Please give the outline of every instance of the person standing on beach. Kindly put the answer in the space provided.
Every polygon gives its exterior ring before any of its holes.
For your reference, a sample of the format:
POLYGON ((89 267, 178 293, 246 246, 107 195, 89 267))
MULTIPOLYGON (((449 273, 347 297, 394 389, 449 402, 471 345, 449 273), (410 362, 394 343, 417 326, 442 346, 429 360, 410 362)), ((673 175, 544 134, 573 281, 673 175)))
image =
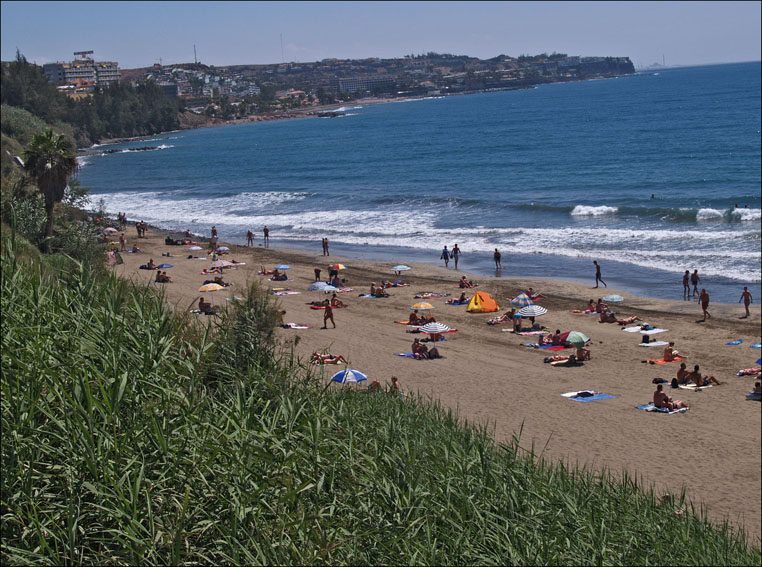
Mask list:
MULTIPOLYGON (((120 251, 126 251, 126 238, 124 233, 122 232, 120 235, 119 239, 120 243, 120 251)), ((747 308, 747 313, 748 311, 748 306, 747 308)))
POLYGON ((745 307, 745 314, 744 318, 748 318, 750 315, 749 306, 752 301, 752 294, 748 290, 747 286, 744 286, 742 295, 739 300, 739 304, 743 300, 745 307))
POLYGON ((321 271, 321 269, 319 268, 314 268, 315 280, 316 282, 320 281, 321 271))
POLYGON ((493 256, 495 263, 496 267, 496 271, 502 269, 501 258, 501 254, 496 247, 493 256))
POLYGON ((330 256, 328 243, 328 239, 327 238, 323 238, 322 241, 323 256, 330 256))
POLYGON ((689 296, 691 291, 690 288, 690 274, 689 270, 686 270, 683 276, 684 299, 688 299, 688 295, 689 296))
POLYGON ((593 262, 596 267, 595 281, 595 285, 594 288, 598 288, 599 286, 599 281, 604 284, 605 288, 607 285, 605 281, 601 279, 601 268, 597 261, 593 261, 593 262))
POLYGON ((703 321, 707 321, 707 318, 712 318, 708 311, 709 299, 710 301, 709 295, 706 289, 702 289, 698 299, 698 301, 701 305, 704 317, 703 321))
POLYGON ((249 229, 247 232, 247 246, 253 246, 254 235, 252 231, 249 229))
POLYGON ((263 229, 264 239, 264 245, 266 248, 269 247, 269 228, 265 225, 263 229))
POLYGON ((695 297, 698 293, 698 287, 697 287, 701 280, 700 280, 697 269, 695 269, 693 273, 691 275, 691 282, 693 286, 693 296, 695 297))
POLYGON ((333 309, 328 299, 326 299, 322 302, 325 308, 324 315, 324 325, 321 329, 327 329, 327 322, 329 318, 333 325, 333 328, 336 328, 335 322, 334 320, 333 309))
POLYGON ((213 225, 211 229, 211 236, 212 238, 216 238, 218 236, 216 226, 213 225))
POLYGON ((445 264, 446 269, 449 265, 450 253, 448 250, 446 245, 445 245, 439 259, 443 259, 445 263, 445 264))
POLYGON ((458 268, 459 257, 461 253, 461 251, 459 248, 457 243, 455 243, 455 244, 451 251, 451 257, 453 258, 454 262, 454 267, 456 271, 458 268))

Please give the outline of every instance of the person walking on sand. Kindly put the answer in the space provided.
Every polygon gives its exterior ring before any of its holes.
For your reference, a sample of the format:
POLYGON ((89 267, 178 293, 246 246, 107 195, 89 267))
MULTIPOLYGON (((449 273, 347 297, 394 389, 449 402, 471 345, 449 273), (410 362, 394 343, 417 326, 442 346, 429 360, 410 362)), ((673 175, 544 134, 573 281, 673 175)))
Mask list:
POLYGON ((745 314, 744 318, 749 318, 750 314, 749 306, 753 299, 751 294, 746 286, 744 286, 742 295, 739 300, 739 304, 742 300, 744 302, 745 310, 745 314))
POLYGON ((334 320, 333 309, 329 300, 326 299, 322 302, 325 308, 324 315, 324 325, 321 329, 327 329, 327 321, 329 320, 332 322, 333 328, 336 328, 335 322, 334 320))
POLYGON ((605 288, 607 285, 605 281, 601 279, 601 268, 597 261, 593 261, 593 262, 596 267, 595 281, 595 285, 594 288, 598 288, 599 286, 599 281, 604 284, 605 288))
POLYGON ((459 257, 461 253, 461 251, 456 242, 451 251, 451 257, 454 261, 454 269, 457 270, 458 268, 459 257))
MULTIPOLYGON (((119 239, 120 243, 120 251, 126 251, 126 238, 124 233, 122 232, 120 235, 119 239)), ((748 308, 747 306, 747 310, 748 312, 748 308)))
POLYGON ((497 248, 495 248, 493 256, 495 263, 496 267, 496 271, 502 269, 501 258, 501 254, 497 248))
POLYGON ((708 292, 703 287, 699 296, 698 301, 701 305, 704 317, 703 321, 707 321, 707 318, 712 318, 708 311, 709 300, 710 300, 708 292))
POLYGON ((700 280, 697 269, 695 269, 693 273, 691 275, 691 282, 693 286, 693 296, 695 297, 698 293, 698 287, 697 287, 701 280, 700 280))
POLYGON ((253 232, 249 229, 247 232, 247 246, 252 247, 253 245, 254 240, 254 236, 253 232))
POLYGON ((442 252, 439 258, 444 260, 445 265, 446 269, 449 265, 450 253, 448 250, 446 245, 445 245, 442 252))
POLYGON ((684 299, 687 299, 691 292, 690 285, 690 274, 689 270, 685 270, 685 272, 683 276, 683 282, 682 280, 684 291, 684 299))

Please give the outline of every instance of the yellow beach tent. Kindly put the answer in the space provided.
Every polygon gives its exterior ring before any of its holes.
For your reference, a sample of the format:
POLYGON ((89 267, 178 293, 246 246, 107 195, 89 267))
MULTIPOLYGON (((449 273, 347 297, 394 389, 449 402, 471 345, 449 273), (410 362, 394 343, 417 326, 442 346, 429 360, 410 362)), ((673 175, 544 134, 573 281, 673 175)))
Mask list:
POLYGON ((500 310, 497 302, 493 299, 491 295, 485 292, 476 291, 468 304, 467 311, 473 313, 481 313, 494 312, 500 310))

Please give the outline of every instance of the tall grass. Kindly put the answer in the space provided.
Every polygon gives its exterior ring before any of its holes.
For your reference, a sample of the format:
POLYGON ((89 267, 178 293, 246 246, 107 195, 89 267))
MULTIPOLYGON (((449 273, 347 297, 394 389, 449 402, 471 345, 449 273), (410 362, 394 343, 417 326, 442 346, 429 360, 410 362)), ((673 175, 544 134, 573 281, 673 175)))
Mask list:
POLYGON ((159 296, 69 260, 47 269, 38 259, 23 265, 6 244, 2 257, 2 563, 168 564, 213 563, 258 564, 760 564, 760 552, 726 526, 716 529, 692 510, 676 515, 683 502, 661 506, 633 480, 614 481, 608 476, 548 463, 518 450, 518 440, 499 446, 486 429, 464 424, 457 414, 428 401, 325 387, 323 379, 276 350, 273 332, 275 314, 263 291, 252 288, 245 300, 214 324, 172 314, 159 296))

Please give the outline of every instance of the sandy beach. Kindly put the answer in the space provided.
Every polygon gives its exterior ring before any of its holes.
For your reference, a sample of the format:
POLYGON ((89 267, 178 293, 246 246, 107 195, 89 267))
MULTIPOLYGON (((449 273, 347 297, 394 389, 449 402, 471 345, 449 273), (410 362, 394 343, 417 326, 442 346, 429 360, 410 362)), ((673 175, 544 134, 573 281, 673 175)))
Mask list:
MULTIPOLYGON (((279 330, 283 342, 307 362, 313 350, 342 355, 372 379, 387 385, 392 375, 398 376, 404 392, 437 398, 445 407, 457 408, 464 419, 490 426, 499 442, 521 432, 521 445, 553 460, 640 477, 645 485, 654 486, 658 493, 678 493, 684 488, 693 502, 705 504, 712 519, 745 526, 757 546, 761 535, 760 403, 744 400, 756 380, 733 375, 740 369, 755 366, 761 350, 748 347, 760 341, 760 298, 754 298, 750 318, 743 318, 743 305, 710 304, 711 320, 702 323, 699 304, 637 297, 615 289, 554 280, 512 278, 508 268, 502 278, 468 276, 480 285, 475 290, 491 293, 500 305, 500 313, 467 314, 465 305, 449 306, 444 302, 461 294, 456 282, 465 273, 439 267, 413 264, 400 278, 411 285, 388 289, 389 298, 361 298, 372 283, 394 278, 390 265, 321 255, 318 243, 313 254, 270 248, 236 246, 223 258, 244 261, 246 265, 224 271, 224 280, 233 284, 220 292, 198 293, 202 282, 213 277, 199 274, 211 261, 187 258, 192 255, 207 257, 207 242, 200 243, 204 250, 190 252, 187 246, 166 246, 162 231, 149 230, 146 238, 138 239, 132 224, 125 231, 128 241, 146 251, 142 254, 121 253, 124 263, 113 268, 117 275, 165 291, 168 302, 181 312, 196 308, 199 296, 224 309, 234 295, 242 296, 249 282, 302 292, 274 298, 285 312, 284 321, 312 328, 279 330), (674 341, 690 368, 699 363, 702 373, 713 375, 724 384, 696 391, 666 389, 667 394, 692 405, 686 413, 666 415, 634 409, 653 400, 654 378, 673 379, 680 364, 650 365, 642 360, 662 358, 662 347, 641 348, 641 333, 624 332, 618 324, 599 324, 597 316, 571 313, 573 309, 584 309, 588 301, 613 292, 624 296, 624 302, 612 305, 620 318, 635 315, 666 332, 652 336, 652 340, 674 341), (580 330, 591 338, 592 359, 577 367, 554 367, 543 362, 543 357, 559 353, 521 346, 536 341, 536 336, 513 335, 510 324, 489 325, 485 322, 510 308, 509 300, 530 286, 545 296, 540 303, 549 312, 536 320, 552 331, 580 330), (427 336, 408 333, 409 327, 394 322, 407 318, 419 292, 447 293, 450 297, 427 299, 437 320, 459 330, 436 345, 444 359, 420 361, 394 355, 410 351, 413 338, 427 336), (318 291, 307 291, 319 266, 326 281, 330 262, 348 265, 341 275, 355 291, 338 295, 348 307, 334 310, 336 327, 322 330, 323 312, 306 304, 329 297, 318 291), (152 284, 156 272, 137 269, 150 260, 172 263, 170 284, 152 284), (580 390, 595 390, 617 397, 588 403, 573 402, 560 394, 580 390), (268 270, 283 262, 291 266, 288 282, 273 282, 257 273, 263 264, 268 270), (744 342, 731 347, 725 343, 740 339, 744 342)), ((342 367, 314 367, 326 380, 342 367)))

